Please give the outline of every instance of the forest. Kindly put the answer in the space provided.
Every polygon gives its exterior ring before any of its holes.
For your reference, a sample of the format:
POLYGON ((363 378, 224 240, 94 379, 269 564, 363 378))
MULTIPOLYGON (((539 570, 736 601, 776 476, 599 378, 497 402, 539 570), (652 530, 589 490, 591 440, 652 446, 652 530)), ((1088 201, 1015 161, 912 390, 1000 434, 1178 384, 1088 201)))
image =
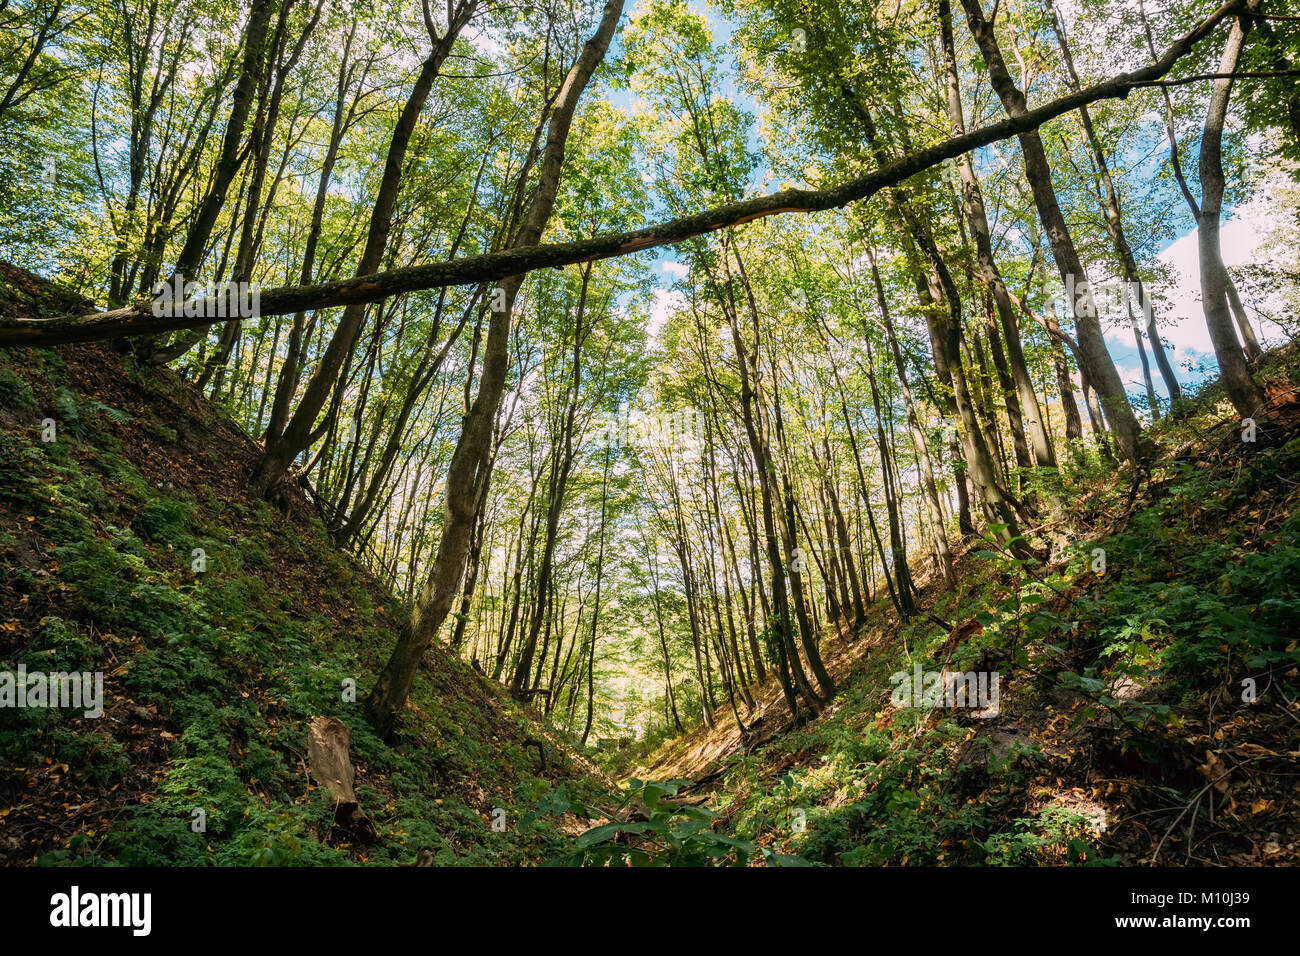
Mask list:
POLYGON ((1271 867, 1300 864, 1300 146, 1300 7, 1289 0, 284 0, 0 0, 0 861, 8 867, 488 866, 1271 867))

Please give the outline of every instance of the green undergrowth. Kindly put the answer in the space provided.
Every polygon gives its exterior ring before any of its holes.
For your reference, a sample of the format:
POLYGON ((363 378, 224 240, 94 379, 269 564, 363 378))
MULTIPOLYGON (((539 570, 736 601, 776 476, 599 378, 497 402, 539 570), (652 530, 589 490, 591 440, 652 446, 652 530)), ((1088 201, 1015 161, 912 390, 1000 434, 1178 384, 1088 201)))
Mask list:
MULTIPOLYGON (((1133 827, 1106 829, 1076 797, 1100 795, 1092 804, 1113 820, 1146 812, 1167 820, 1208 789, 1224 821, 1265 834, 1287 826, 1273 815, 1287 799, 1278 792, 1247 795, 1247 779, 1214 792, 1205 753, 1269 753, 1285 762, 1290 712, 1299 692, 1300 530, 1296 474, 1300 474, 1300 437, 1277 425, 1256 443, 1242 442, 1229 407, 1207 389, 1177 422, 1166 418, 1151 430, 1160 450, 1147 478, 1119 472, 1082 447, 1062 470, 1053 487, 1069 505, 1068 545, 1054 562, 1014 558, 988 534, 961 560, 958 589, 930 594, 928 612, 901 625, 879 605, 866 626, 884 634, 843 680, 829 714, 724 760, 725 774, 711 788, 735 838, 828 865, 1100 865, 1142 862, 1133 827), (912 700, 920 706, 895 706, 890 693, 921 671, 998 672, 1000 692, 996 714, 912 700)), ((1300 381, 1300 365, 1276 357, 1267 374, 1300 381)))
MULTIPOLYGON (((65 709, 0 709, 0 856, 12 862, 149 865, 410 863, 421 844, 435 848, 437 863, 516 864, 551 859, 566 847, 552 817, 534 811, 556 791, 585 793, 571 758, 549 744, 547 775, 524 740, 541 736, 536 725, 462 663, 434 651, 417 679, 402 736, 391 747, 376 739, 361 715, 361 701, 390 648, 403 609, 329 544, 320 523, 287 520, 220 470, 229 448, 177 443, 179 426, 152 392, 124 389, 121 397, 84 394, 74 358, 50 350, 0 355, 0 602, 0 670, 103 672, 104 717, 93 719, 65 709), (306 777, 306 724, 314 716, 338 717, 350 727, 360 803, 379 836, 369 845, 333 825, 331 802, 306 777), (55 422, 54 441, 41 423, 55 422)), ((233 448, 238 440, 215 416, 200 426, 233 448)))

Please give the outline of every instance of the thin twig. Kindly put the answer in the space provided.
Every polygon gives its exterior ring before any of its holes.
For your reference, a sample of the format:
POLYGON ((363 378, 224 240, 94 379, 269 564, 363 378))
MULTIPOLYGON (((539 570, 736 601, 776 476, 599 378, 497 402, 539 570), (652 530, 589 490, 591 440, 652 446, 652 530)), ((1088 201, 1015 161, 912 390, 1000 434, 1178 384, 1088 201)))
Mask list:
POLYGON ((1159 853, 1165 841, 1181 819, 1190 809, 1198 803, 1208 790, 1236 770, 1252 762, 1262 759, 1266 755, 1259 755, 1236 765, 1205 785, 1183 809, 1171 824, 1157 845, 1150 862, 1155 865, 1159 853))

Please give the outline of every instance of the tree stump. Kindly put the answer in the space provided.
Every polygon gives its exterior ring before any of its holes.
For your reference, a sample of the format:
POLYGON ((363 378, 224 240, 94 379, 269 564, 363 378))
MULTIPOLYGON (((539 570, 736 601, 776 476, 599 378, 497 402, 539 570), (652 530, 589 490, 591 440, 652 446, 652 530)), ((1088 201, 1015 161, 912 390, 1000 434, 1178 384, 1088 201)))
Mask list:
POLYGON ((355 770, 350 758, 351 730, 340 719, 329 717, 315 717, 309 722, 307 744, 311 776, 330 793, 335 805, 335 824, 351 832, 355 838, 367 842, 374 842, 378 837, 377 831, 360 806, 354 790, 355 770))

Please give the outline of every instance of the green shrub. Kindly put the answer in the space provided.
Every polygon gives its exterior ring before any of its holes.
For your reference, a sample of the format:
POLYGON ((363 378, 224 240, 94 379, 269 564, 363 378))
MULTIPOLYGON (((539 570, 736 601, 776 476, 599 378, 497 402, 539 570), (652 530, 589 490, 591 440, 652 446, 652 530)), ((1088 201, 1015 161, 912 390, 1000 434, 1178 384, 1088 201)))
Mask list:
POLYGON ((28 382, 19 376, 7 365, 2 365, 0 369, 0 405, 5 405, 16 410, 24 412, 31 412, 36 410, 38 406, 36 395, 28 382))
POLYGON ((149 539, 183 549, 188 555, 190 540, 187 533, 195 519, 196 509, 193 504, 169 497, 158 495, 149 500, 133 522, 149 539))

